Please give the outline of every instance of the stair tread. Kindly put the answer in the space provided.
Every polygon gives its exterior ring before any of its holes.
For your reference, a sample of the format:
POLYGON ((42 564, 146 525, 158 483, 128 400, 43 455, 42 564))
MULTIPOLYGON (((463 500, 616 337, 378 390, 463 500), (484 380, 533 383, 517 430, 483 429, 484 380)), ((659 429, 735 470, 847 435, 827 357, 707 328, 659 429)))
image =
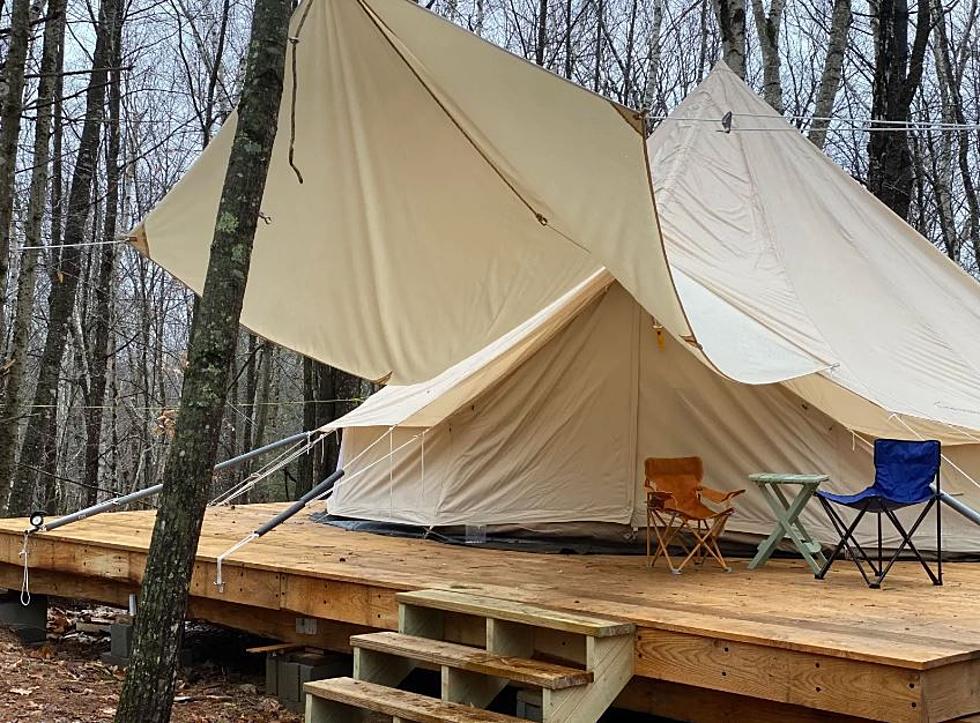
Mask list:
POLYGON ((392 632, 380 632, 352 636, 350 642, 353 647, 363 648, 486 675, 555 690, 578 686, 587 685, 593 681, 594 677, 592 672, 532 659, 494 654, 482 649, 450 642, 418 637, 392 632))
POLYGON ((311 695, 355 707, 401 718, 416 723, 515 723, 522 719, 460 704, 442 701, 437 699, 373 683, 346 678, 332 678, 305 683, 305 691, 311 695))
POLYGON ((550 609, 518 602, 451 590, 430 589, 417 591, 398 593, 396 597, 400 603, 429 608, 474 615, 596 637, 606 637, 633 634, 634 624, 550 609))

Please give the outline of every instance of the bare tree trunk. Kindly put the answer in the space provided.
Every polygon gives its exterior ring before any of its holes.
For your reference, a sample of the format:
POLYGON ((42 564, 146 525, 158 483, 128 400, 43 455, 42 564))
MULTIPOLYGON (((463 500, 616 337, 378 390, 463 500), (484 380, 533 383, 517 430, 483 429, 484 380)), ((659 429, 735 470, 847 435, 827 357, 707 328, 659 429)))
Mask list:
POLYGON ((746 66, 746 21, 745 0, 712 0, 721 35, 724 61, 740 78, 745 78, 746 66))
MULTIPOLYGON (((121 22, 121 0, 105 0, 101 6, 91 75, 86 94, 86 109, 69 196, 60 259, 51 277, 51 287, 48 298, 48 325, 33 402, 34 414, 30 417, 22 446, 9 506, 12 513, 23 514, 28 512, 38 487, 38 474, 41 469, 51 470, 51 461, 54 457, 56 408, 61 369, 75 302, 76 291, 81 271, 81 249, 77 246, 84 241, 89 218, 91 191, 103 118, 109 47, 116 23, 121 22)), ((54 511, 55 499, 43 499, 45 510, 54 511)))
MULTIPOLYGON (((955 63, 942 6, 937 0, 932 0, 936 31, 934 49, 939 85, 942 92, 944 121, 964 126, 968 125, 963 101, 962 88, 963 83, 962 66, 955 63)), ((962 181, 967 213, 964 236, 972 242, 973 250, 980 264, 980 200, 975 179, 976 171, 971 168, 969 131, 961 130, 955 135, 956 147, 956 157, 962 181)), ((962 243, 957 234, 953 259, 959 261, 959 250, 962 243)), ((948 156, 953 139, 946 136, 947 147, 943 149, 948 156)), ((977 1, 973 1, 970 13, 973 18, 977 10, 977 1)), ((952 178, 952 173, 947 173, 944 180, 948 184, 952 178)))
MULTIPOLYGON (((660 115, 664 110, 661 101, 658 97, 658 85, 661 65, 662 45, 660 36, 663 18, 664 7, 664 0, 653 0, 652 9, 652 19, 649 37, 649 52, 646 82, 644 88, 641 110, 648 115, 660 115)), ((646 125, 647 133, 651 132, 654 125, 648 117, 646 125)))
POLYGON ((9 43, 3 70, 3 94, 0 106, 0 340, 6 337, 6 324, 5 313, 10 247, 11 226, 13 213, 15 172, 17 159, 17 146, 20 133, 25 79, 25 66, 30 38, 31 8, 30 0, 14 0, 11 9, 9 43))
MULTIPOLYGON (((303 430, 309 432, 317 428, 316 398, 316 362, 308 357, 302 357, 303 379, 303 430)), ((297 498, 312 488, 315 464, 312 450, 301 457, 298 465, 296 487, 293 495, 297 498)))
POLYGON ((291 2, 287 0, 256 0, 246 71, 236 129, 218 210, 205 283, 191 339, 175 436, 171 445, 135 623, 134 651, 116 714, 118 723, 166 723, 170 716, 190 580, 218 444, 230 370, 237 345, 239 320, 249 271, 253 241, 275 136, 282 91, 291 2))
MULTIPOLYGON (((0 425, 0 514, 5 510, 15 467, 18 431, 26 388, 25 370, 36 295, 36 273, 39 251, 28 247, 22 253, 21 257, 12 333, 11 354, 6 364, 7 374, 0 425)), ((26 223, 24 231, 24 246, 31 247, 40 246, 44 212, 47 198, 53 96, 56 84, 55 74, 59 72, 59 51, 65 28, 65 0, 50 0, 45 28, 37 98, 37 115, 35 121, 31 179, 26 223)))
POLYGON ((875 130, 875 128, 890 128, 895 121, 906 122, 910 121, 910 108, 921 81, 930 28, 930 11, 928 2, 922 0, 918 5, 915 36, 910 50, 908 43, 908 28, 910 15, 907 0, 881 0, 873 6, 875 24, 877 28, 872 111, 872 129, 868 145, 868 188, 903 219, 908 219, 913 187, 913 165, 907 133, 875 130), (874 121, 887 121, 883 125, 874 121))
POLYGON ((782 113, 784 109, 780 70, 779 39, 781 20, 784 4, 784 0, 771 0, 769 12, 767 16, 762 0, 752 0, 752 7, 755 24, 760 43, 760 47, 763 63, 763 88, 765 100, 778 112, 782 113))
POLYGON ((97 280, 95 284, 95 307, 93 311, 95 322, 89 362, 90 377, 85 412, 86 440, 84 477, 88 484, 86 504, 91 505, 97 501, 105 396, 107 380, 108 352, 113 294, 113 278, 115 266, 115 240, 119 195, 120 116, 121 90, 121 65, 122 21, 112 27, 110 58, 110 74, 106 161, 106 191, 102 238, 106 245, 102 246, 97 280))
POLYGON ((548 0, 539 0, 539 4, 537 22, 537 38, 535 50, 535 60, 536 64, 543 67, 547 42, 547 30, 548 0))
POLYGON ((822 150, 825 146, 829 117, 833 114, 835 101, 841 85, 843 67, 852 17, 851 0, 834 0, 832 17, 828 40, 828 46, 817 94, 814 110, 815 117, 808 134, 809 140, 822 150))

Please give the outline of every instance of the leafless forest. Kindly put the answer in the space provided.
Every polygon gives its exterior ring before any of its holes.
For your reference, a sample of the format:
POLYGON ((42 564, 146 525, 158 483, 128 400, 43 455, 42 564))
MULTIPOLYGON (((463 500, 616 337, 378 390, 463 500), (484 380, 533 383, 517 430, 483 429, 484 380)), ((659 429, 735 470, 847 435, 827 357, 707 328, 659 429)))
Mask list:
MULTIPOLYGON (((0 86, 0 385, 0 512, 60 511, 159 482, 176 413, 194 300, 189 291, 120 240, 182 175, 234 105, 241 82, 251 11, 249 0, 103 0, 100 7, 71 0, 1 0, 0 19, 3 82, 0 86)), ((980 37, 978 0, 919 0, 748 0, 533 0, 429 0, 428 9, 587 88, 648 113, 651 129, 722 58, 816 144, 970 273, 977 275, 980 255, 980 126, 980 37)), ((228 457, 338 416, 371 390, 369 385, 241 331, 219 454, 228 457)), ((253 498, 285 498, 333 463, 334 445, 316 459, 300 459, 252 492, 253 498)), ((215 495, 249 472, 241 468, 215 482, 215 495)))

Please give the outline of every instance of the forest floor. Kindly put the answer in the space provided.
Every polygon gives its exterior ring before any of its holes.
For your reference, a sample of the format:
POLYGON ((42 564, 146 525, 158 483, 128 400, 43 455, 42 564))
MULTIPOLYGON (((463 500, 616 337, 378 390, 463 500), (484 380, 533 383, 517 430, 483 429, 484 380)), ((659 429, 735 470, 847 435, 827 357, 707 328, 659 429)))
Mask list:
MULTIPOLYGON (((114 715, 125 671, 102 662, 100 656, 109 649, 108 624, 119 611, 106 608, 78 607, 64 601, 52 601, 48 615, 48 641, 38 646, 26 646, 10 631, 0 628, 0 722, 87 723, 110 721, 114 715)), ((172 718, 175 723, 299 723, 301 717, 283 708, 276 699, 262 695, 264 684, 261 656, 246 656, 243 647, 252 642, 235 633, 202 625, 188 625, 185 646, 191 650, 207 650, 209 658, 181 670, 172 718)))

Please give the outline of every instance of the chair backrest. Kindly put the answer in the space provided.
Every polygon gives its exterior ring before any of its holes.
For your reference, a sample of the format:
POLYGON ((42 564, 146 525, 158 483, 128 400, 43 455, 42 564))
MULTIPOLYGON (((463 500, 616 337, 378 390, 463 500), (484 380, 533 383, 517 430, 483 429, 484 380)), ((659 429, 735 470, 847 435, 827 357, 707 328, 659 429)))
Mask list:
POLYGON ((670 493, 673 499, 669 506, 674 509, 696 516, 701 516, 705 511, 710 512, 701 502, 697 489, 703 477, 703 463, 699 457, 685 457, 681 458, 649 458, 645 460, 646 486, 658 491, 670 493))
POLYGON ((700 482, 703 478, 703 463, 700 457, 693 456, 689 457, 669 458, 646 458, 645 463, 645 471, 647 482, 654 485, 656 478, 669 476, 684 475, 694 476, 700 482))
POLYGON ((936 478, 940 468, 941 452, 940 442, 934 440, 916 441, 885 439, 876 439, 874 446, 874 461, 876 472, 874 487, 891 500, 912 502, 919 501, 933 493, 929 486, 936 478))

